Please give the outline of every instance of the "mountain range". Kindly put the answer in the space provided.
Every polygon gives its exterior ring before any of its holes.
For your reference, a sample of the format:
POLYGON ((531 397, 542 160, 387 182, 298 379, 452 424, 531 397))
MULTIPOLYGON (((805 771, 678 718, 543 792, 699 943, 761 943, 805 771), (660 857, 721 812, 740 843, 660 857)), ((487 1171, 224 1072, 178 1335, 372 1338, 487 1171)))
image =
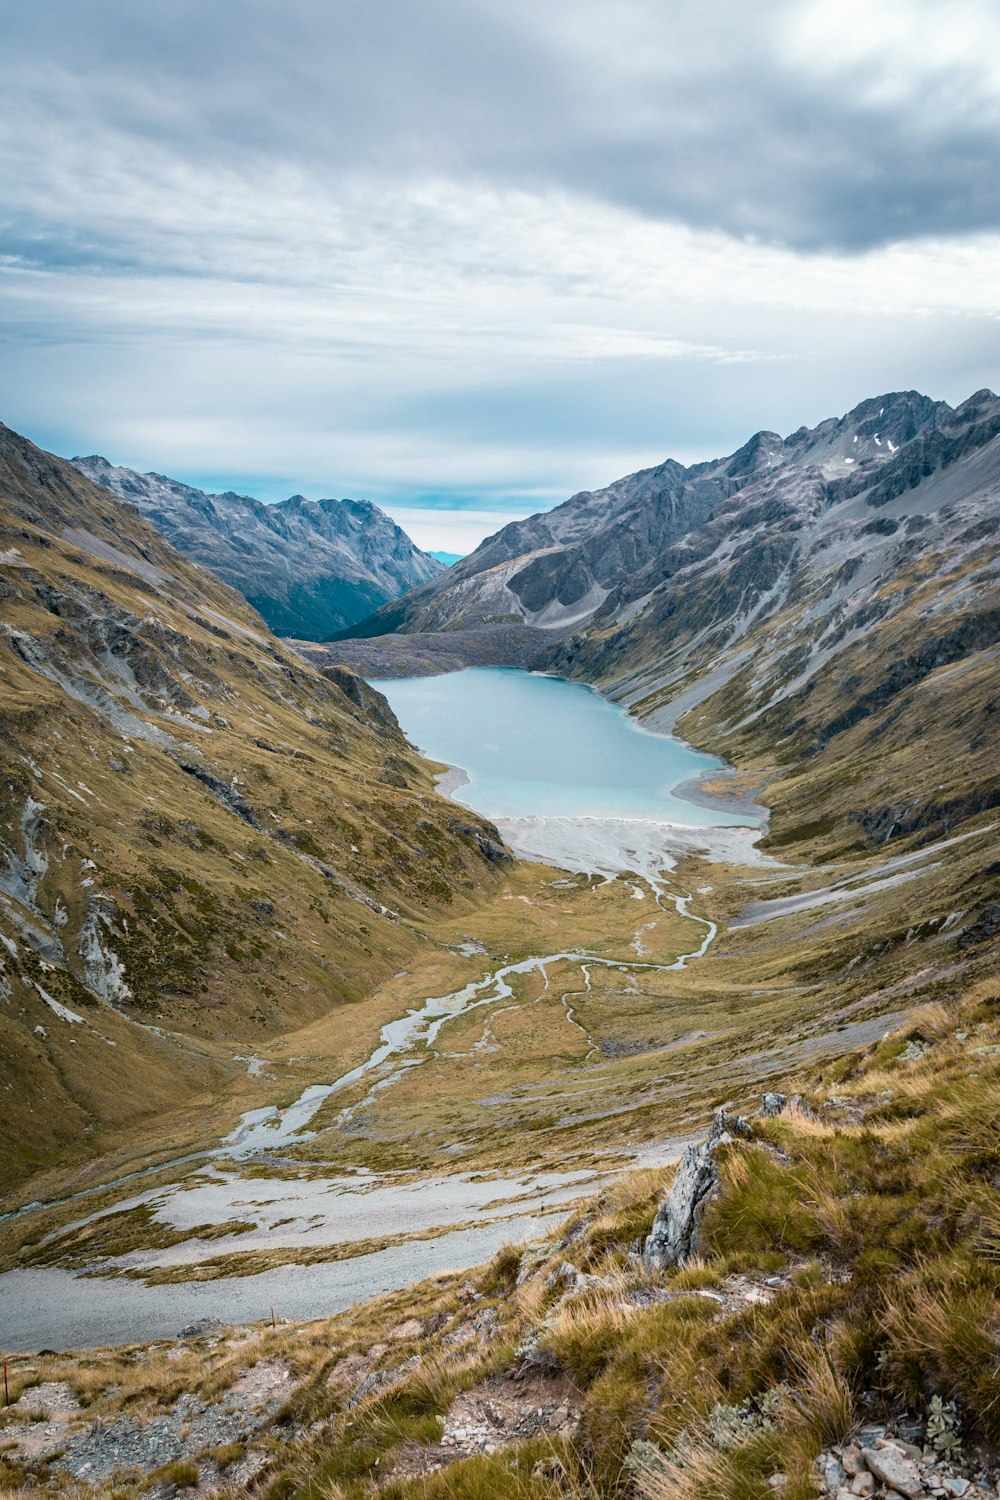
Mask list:
POLYGON ((433 580, 444 570, 441 561, 420 550, 388 515, 369 501, 326 499, 311 501, 298 494, 274 505, 237 493, 210 494, 165 476, 114 466, 105 458, 95 455, 71 460, 81 473, 135 507, 183 554, 201 564, 243 594, 277 635, 322 641, 408 589, 433 580))
POLYGON ((670 461, 501 530, 466 559, 328 644, 277 640, 240 594, 188 559, 110 490, 0 426, 0 1075, 10 1212, 0 1228, 5 1327, 27 1305, 0 1463, 6 1488, 102 1497, 128 1492, 456 1500, 474 1496, 642 1496, 646 1500, 996 1494, 1000 1427, 996 1374, 1000 1294, 998 725, 1000 721, 1000 400, 983 390, 955 408, 913 392, 891 393, 787 438, 761 432, 728 458, 687 468, 670 461), (689 794, 731 808, 762 802, 771 815, 763 839, 690 854, 654 881, 514 861, 490 823, 435 795, 433 775, 362 675, 450 670, 473 662, 533 666, 592 684, 650 728, 672 730, 729 762, 689 794), (65 1355, 66 1320, 105 1296, 101 1338, 136 1338, 117 1308, 169 1320, 137 1347, 65 1355), (189 1317, 214 1306, 238 1328, 189 1317))
POLYGON ((799 807, 803 827, 830 818, 843 839, 851 822, 872 838, 895 836, 920 824, 947 830, 961 814, 1000 802, 996 698, 990 686, 1000 637, 1000 399, 983 389, 955 408, 910 390, 869 398, 845 415, 789 435, 760 431, 730 457, 685 468, 671 460, 502 529, 446 575, 383 607, 328 650, 364 671, 372 661, 382 676, 490 660, 540 668, 594 684, 653 728, 679 732, 739 763, 798 762, 802 773, 780 795, 799 807), (859 755, 873 760, 853 796, 822 781, 824 766, 836 780, 852 735, 859 755), (902 765, 912 754, 915 723, 923 739, 920 765, 902 765))
MULTIPOLYGON (((803 427, 784 439, 775 432, 759 431, 732 455, 686 467, 671 459, 594 491, 579 492, 553 510, 508 524, 441 577, 384 606, 344 636, 453 631, 505 623, 560 633, 634 617, 656 589, 695 563, 752 542, 799 528, 807 514, 815 520, 847 498, 862 496, 869 520, 899 493, 912 489, 938 469, 947 470, 971 447, 983 447, 997 419, 996 397, 982 390, 957 409, 912 391, 866 399, 840 419, 830 418, 811 429, 803 427)), ((773 553, 788 558, 798 547, 786 537, 773 553)))

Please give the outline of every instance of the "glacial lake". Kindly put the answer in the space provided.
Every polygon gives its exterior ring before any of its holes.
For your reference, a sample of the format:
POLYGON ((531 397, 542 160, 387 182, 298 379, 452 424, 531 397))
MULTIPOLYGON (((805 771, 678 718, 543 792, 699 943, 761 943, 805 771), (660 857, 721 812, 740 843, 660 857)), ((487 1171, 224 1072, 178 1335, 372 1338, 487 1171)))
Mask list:
POLYGON ((722 811, 688 801, 675 790, 703 772, 721 769, 723 763, 670 737, 643 730, 620 709, 583 684, 518 669, 472 668, 438 676, 373 681, 371 685, 386 696, 409 740, 428 757, 460 769, 469 778, 466 784, 448 787, 451 797, 490 818, 625 819, 695 828, 753 824, 744 811, 722 811))

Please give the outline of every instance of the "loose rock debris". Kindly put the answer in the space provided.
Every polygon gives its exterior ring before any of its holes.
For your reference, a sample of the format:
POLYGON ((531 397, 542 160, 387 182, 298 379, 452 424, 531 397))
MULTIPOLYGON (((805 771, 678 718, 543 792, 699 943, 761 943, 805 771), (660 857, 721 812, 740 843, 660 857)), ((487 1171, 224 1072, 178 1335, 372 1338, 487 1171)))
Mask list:
MULTIPOLYGON (((189 1461, 210 1450, 250 1439, 265 1426, 284 1401, 290 1386, 290 1369, 280 1361, 262 1361, 246 1370, 216 1401, 208 1402, 184 1393, 169 1412, 146 1419, 124 1416, 110 1422, 90 1419, 66 1382, 50 1382, 25 1390, 14 1407, 44 1413, 44 1419, 3 1429, 4 1446, 11 1457, 21 1461, 48 1460, 51 1469, 88 1483, 97 1483, 121 1472, 138 1471, 148 1473, 176 1460, 189 1461)), ((245 1454, 239 1467, 249 1475, 263 1467, 263 1457, 245 1454)))
POLYGON ((507 1446, 544 1434, 571 1438, 579 1426, 581 1394, 565 1374, 531 1371, 524 1373, 510 1372, 492 1377, 454 1399, 444 1419, 444 1430, 439 1444, 406 1443, 398 1452, 390 1475, 394 1480, 436 1471, 450 1462, 477 1454, 491 1454, 507 1446))

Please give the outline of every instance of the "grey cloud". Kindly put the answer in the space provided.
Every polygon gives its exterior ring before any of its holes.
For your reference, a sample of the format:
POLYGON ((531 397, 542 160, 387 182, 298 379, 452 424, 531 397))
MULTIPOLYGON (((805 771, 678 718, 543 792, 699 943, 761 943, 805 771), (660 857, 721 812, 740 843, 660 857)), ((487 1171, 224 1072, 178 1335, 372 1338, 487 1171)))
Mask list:
MULTIPOLYGON (((996 380, 997 244, 967 231, 996 225, 997 151, 979 58, 903 58, 885 88, 878 56, 818 68, 790 21, 834 0, 708 0, 701 8, 668 0, 240 0, 0 0, 6 91, 0 101, 0 418, 61 453, 102 451, 118 462, 263 496, 365 494, 386 503, 528 511, 672 454, 687 461, 731 451, 756 428, 811 424, 875 391, 916 386, 954 402, 996 380), (914 243, 858 253, 897 238, 914 243)), ((932 6, 937 0, 879 0, 871 14, 932 6)))
MULTIPOLYGON (((480 0, 285 0, 184 0, 137 5, 131 0, 6 0, 7 111, 27 110, 48 121, 39 156, 100 125, 179 156, 251 174, 264 166, 306 170, 331 183, 354 174, 384 175, 388 212, 395 181, 415 173, 462 176, 507 188, 566 189, 656 216, 805 248, 861 249, 898 239, 996 228, 1000 220, 1000 136, 988 111, 973 119, 952 107, 977 61, 960 57, 929 88, 885 99, 851 87, 840 74, 820 79, 774 45, 792 9, 786 0, 722 0, 703 6, 598 0, 531 5, 480 0), (621 19, 637 21, 634 54, 613 45, 621 19), (587 24, 592 43, 581 49, 576 32, 587 24)), ((15 252, 44 261, 50 251, 43 222, 15 245, 15 252)), ((71 254, 115 255, 97 231, 71 254)))

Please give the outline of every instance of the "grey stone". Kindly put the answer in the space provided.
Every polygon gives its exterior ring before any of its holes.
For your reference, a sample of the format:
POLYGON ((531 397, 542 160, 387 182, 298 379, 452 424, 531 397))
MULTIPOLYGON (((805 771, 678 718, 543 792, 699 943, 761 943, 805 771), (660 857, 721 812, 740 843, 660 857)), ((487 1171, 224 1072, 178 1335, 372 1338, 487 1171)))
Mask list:
POLYGON ((222 1327, 222 1323, 217 1319, 210 1317, 204 1317, 182 1328, 178 1336, 182 1338, 193 1338, 222 1327))
POLYGON ((916 1500, 925 1493, 922 1477, 917 1464, 894 1446, 866 1449, 865 1457, 871 1471, 883 1484, 911 1500, 916 1500))
POLYGON ((545 1282, 546 1288, 553 1288, 561 1285, 570 1293, 582 1291, 592 1284, 594 1279, 568 1261, 562 1261, 559 1266, 547 1275, 545 1282))
POLYGON ((891 1437, 890 1436, 876 1438, 874 1445, 877 1449, 894 1448, 901 1452, 907 1457, 918 1463, 923 1459, 923 1452, 920 1447, 898 1436, 891 1437))
POLYGON ((856 1444, 847 1444, 842 1451, 842 1463, 848 1475, 854 1476, 865 1471, 866 1465, 863 1452, 856 1444))
POLYGON ((822 1456, 821 1461, 821 1470, 825 1486, 832 1495, 843 1489, 849 1494, 850 1492, 847 1488, 847 1481, 848 1477, 840 1461, 834 1454, 829 1453, 822 1456))
POLYGON ((700 1222, 706 1206, 718 1192, 719 1178, 716 1154, 718 1147, 733 1140, 735 1136, 747 1137, 750 1133, 749 1125, 740 1117, 728 1115, 723 1107, 715 1115, 708 1138, 700 1145, 687 1147, 683 1155, 669 1193, 658 1209, 643 1251, 645 1263, 655 1269, 665 1269, 682 1264, 699 1246, 700 1222))

